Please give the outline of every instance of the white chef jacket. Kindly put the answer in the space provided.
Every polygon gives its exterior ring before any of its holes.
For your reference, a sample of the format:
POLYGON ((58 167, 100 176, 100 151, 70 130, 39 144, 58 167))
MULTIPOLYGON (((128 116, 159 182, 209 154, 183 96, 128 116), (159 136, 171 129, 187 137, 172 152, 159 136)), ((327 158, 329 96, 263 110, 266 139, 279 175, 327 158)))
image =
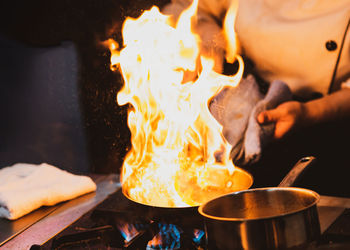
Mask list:
MULTIPOLYGON (((307 97, 314 93, 318 93, 324 95, 328 93, 336 63, 342 46, 340 59, 337 70, 335 81, 335 89, 339 88, 341 83, 350 87, 350 28, 346 30, 350 17, 350 0, 240 0, 236 19, 235 28, 243 53, 254 62, 255 67, 262 78, 269 82, 277 79, 285 81, 294 93, 299 96, 307 97), (343 37, 345 39, 342 47, 343 37)), ((222 20, 232 0, 199 0, 199 17, 206 19, 208 23, 222 20)), ((187 6, 191 0, 174 0, 170 5, 177 6, 187 6)))

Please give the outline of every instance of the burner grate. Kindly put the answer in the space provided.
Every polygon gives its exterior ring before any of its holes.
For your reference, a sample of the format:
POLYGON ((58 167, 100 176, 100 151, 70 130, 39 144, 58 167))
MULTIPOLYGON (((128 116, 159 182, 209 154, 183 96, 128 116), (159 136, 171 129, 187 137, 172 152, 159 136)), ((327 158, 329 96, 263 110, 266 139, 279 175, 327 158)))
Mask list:
POLYGON ((136 207, 121 194, 121 190, 118 190, 98 206, 46 243, 41 246, 33 245, 30 250, 61 249, 141 249, 187 249, 192 250, 204 249, 204 226, 199 223, 192 223, 194 218, 182 218, 175 213, 171 222, 166 220, 154 221, 143 211, 136 207))

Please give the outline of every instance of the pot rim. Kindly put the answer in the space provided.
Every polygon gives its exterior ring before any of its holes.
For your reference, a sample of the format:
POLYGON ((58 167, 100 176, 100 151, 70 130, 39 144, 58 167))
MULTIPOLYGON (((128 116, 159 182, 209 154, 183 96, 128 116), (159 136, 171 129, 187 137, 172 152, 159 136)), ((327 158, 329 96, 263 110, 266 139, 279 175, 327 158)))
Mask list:
POLYGON ((198 207, 198 211, 200 215, 206 218, 215 220, 224 221, 235 221, 239 222, 252 221, 272 219, 281 217, 295 214, 308 209, 314 206, 316 206, 320 199, 320 195, 316 192, 312 190, 304 188, 294 187, 266 187, 262 188, 256 188, 239 191, 223 195, 210 200, 203 204, 198 207), (227 217, 215 216, 206 214, 203 210, 206 205, 212 202, 214 202, 221 198, 228 196, 234 196, 243 193, 261 191, 274 191, 276 190, 282 190, 296 192, 302 192, 314 197, 314 201, 308 205, 292 211, 271 216, 264 216, 256 218, 249 218, 227 217))

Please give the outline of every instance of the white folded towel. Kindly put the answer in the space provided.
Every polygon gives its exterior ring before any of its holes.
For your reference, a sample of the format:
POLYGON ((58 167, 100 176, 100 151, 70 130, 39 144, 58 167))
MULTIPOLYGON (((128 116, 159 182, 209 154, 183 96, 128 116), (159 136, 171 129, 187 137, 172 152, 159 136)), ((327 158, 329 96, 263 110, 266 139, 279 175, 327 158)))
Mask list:
POLYGON ((0 169, 0 217, 4 217, 11 220, 14 220, 42 206, 51 206, 63 201, 69 200, 79 196, 96 190, 96 185, 90 177, 75 175, 45 163, 38 165, 23 163, 18 163, 14 165, 0 169))

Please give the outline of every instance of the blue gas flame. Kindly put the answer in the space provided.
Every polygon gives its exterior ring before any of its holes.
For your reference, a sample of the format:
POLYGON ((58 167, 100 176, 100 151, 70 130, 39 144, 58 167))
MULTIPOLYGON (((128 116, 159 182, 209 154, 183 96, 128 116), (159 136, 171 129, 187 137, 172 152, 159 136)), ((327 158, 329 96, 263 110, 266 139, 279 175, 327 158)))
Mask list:
POLYGON ((158 235, 157 235, 148 243, 147 248, 148 249, 179 249, 181 244, 180 241, 182 231, 183 232, 180 228, 175 225, 171 224, 167 224, 159 223, 158 225, 160 230, 158 235))

